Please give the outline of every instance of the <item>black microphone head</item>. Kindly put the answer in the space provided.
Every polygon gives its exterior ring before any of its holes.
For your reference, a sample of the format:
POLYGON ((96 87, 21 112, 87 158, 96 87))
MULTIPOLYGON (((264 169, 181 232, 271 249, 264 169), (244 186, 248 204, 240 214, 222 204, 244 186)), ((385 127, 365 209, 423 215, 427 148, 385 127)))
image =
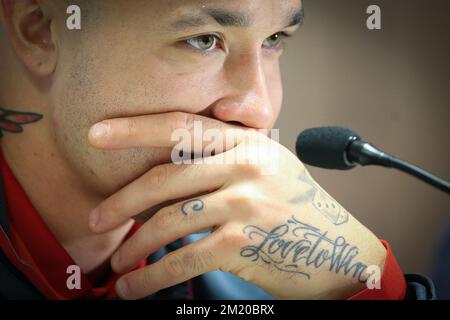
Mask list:
POLYGON ((297 137, 296 146, 296 152, 298 157, 303 163, 321 168, 347 170, 356 166, 347 159, 347 148, 351 142, 360 139, 359 135, 352 130, 341 127, 331 126, 329 127, 322 127, 306 129, 297 137))

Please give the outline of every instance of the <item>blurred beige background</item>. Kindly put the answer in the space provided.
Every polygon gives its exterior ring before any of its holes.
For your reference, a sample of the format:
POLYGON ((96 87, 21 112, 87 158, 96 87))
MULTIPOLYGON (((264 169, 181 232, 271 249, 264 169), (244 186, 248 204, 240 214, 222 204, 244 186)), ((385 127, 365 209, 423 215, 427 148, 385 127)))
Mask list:
MULTIPOLYGON (((282 61, 285 95, 283 110, 276 127, 280 129, 281 142, 294 150, 296 135, 305 128, 326 125, 339 125, 353 128, 369 141, 391 153, 422 167, 446 179, 450 179, 450 0, 400 0, 390 1, 340 0, 304 0, 305 12, 305 23, 297 35, 290 39, 282 61), (371 4, 380 5, 382 12, 382 31, 369 31, 366 27, 366 8, 371 4)), ((380 237, 389 241, 404 271, 429 273, 436 244, 450 216, 450 196, 400 172, 376 167, 360 167, 348 172, 333 171, 311 168, 311 172, 318 182, 348 209, 352 214, 380 237)))

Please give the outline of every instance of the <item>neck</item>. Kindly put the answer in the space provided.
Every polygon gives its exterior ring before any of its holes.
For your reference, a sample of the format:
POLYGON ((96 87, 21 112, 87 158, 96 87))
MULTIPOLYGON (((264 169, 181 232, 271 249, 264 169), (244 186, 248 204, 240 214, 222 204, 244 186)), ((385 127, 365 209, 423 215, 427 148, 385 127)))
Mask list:
POLYGON ((91 210, 97 206, 104 199, 90 190, 73 170, 59 151, 54 141, 50 121, 45 115, 41 121, 23 127, 24 132, 16 134, 6 132, 1 140, 1 145, 5 159, 34 206, 50 229, 75 262, 86 274, 106 262, 121 243, 131 227, 130 223, 110 232, 101 235, 93 234, 88 228, 88 216, 91 210))

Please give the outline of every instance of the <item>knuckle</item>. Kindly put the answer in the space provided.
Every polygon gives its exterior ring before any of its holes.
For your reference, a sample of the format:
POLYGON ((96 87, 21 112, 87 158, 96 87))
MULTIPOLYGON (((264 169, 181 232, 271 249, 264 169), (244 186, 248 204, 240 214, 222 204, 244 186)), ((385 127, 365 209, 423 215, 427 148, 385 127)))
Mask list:
POLYGON ((143 269, 141 276, 142 277, 140 277, 134 281, 136 287, 148 288, 152 288, 153 285, 154 287, 155 280, 151 272, 146 271, 148 270, 143 269), (136 280, 138 280, 138 283, 136 283, 136 280))
POLYGON ((243 163, 241 164, 236 164, 238 170, 240 174, 240 176, 244 176, 247 178, 260 178, 262 175, 262 171, 260 165, 259 165, 255 163, 243 163))
POLYGON ((156 190, 160 188, 166 184, 168 176, 168 169, 167 165, 160 165, 151 169, 148 174, 147 179, 147 187, 151 190, 156 190))
POLYGON ((204 272, 204 271, 209 269, 212 264, 212 256, 211 252, 207 251, 192 251, 186 252, 183 256, 182 261, 184 266, 190 274, 196 275, 204 272))
POLYGON ((230 271, 235 274, 240 278, 247 282, 254 283, 254 282, 256 278, 256 271, 254 267, 254 266, 243 265, 239 264, 234 268, 230 271))
POLYGON ((128 138, 132 138, 136 136, 137 126, 138 128, 138 122, 136 118, 127 118, 126 123, 126 135, 128 138))
POLYGON ((152 219, 152 223, 156 231, 157 230, 162 230, 168 228, 166 227, 172 224, 173 216, 170 209, 164 208, 163 208, 154 215, 151 219, 152 219))
POLYGON ((234 249, 237 247, 241 247, 245 246, 248 242, 248 241, 245 236, 242 232, 233 231, 224 232, 222 236, 222 240, 221 241, 226 247, 234 249))
POLYGON ((188 129, 192 127, 193 127, 194 117, 194 115, 189 113, 179 112, 174 112, 173 115, 173 119, 172 123, 173 125, 172 129, 174 130, 179 129, 188 129))
POLYGON ((176 253, 168 253, 163 259, 163 266, 170 277, 175 278, 179 278, 183 277, 186 271, 186 268, 181 257, 176 253))
POLYGON ((234 195, 228 198, 227 201, 230 207, 237 209, 235 210, 243 211, 247 214, 253 214, 258 213, 261 209, 261 205, 262 201, 261 197, 257 196, 253 190, 246 189, 240 192, 238 192, 234 195))

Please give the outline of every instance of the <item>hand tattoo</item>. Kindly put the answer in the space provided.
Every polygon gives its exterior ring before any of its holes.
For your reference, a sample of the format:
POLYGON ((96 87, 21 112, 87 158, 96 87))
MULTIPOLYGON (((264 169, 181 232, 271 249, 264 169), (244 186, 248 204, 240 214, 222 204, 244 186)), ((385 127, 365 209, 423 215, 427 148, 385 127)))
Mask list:
POLYGON ((194 212, 202 211, 204 207, 204 204, 202 200, 198 199, 194 199, 192 200, 191 200, 184 202, 181 208, 182 213, 186 215, 188 215, 194 212))
POLYGON ((22 125, 36 122, 42 119, 43 116, 40 114, 24 112, 20 112, 11 110, 7 110, 0 107, 0 138, 3 137, 3 132, 18 133, 23 131, 22 125))
POLYGON ((335 225, 340 225, 348 222, 349 216, 348 212, 341 206, 331 197, 319 186, 313 180, 309 175, 305 169, 304 172, 298 178, 312 188, 304 194, 298 195, 291 200, 291 203, 295 203, 295 204, 311 202, 316 209, 325 217, 329 220, 335 225))
POLYGON ((293 217, 284 224, 279 225, 271 230, 267 231, 257 226, 251 225, 246 226, 243 230, 244 234, 251 240, 259 240, 258 245, 249 245, 241 248, 240 257, 249 258, 253 261, 263 261, 265 264, 270 265, 283 272, 299 274, 307 279, 311 279, 312 275, 307 270, 312 268, 317 269, 321 267, 337 274, 342 273, 345 275, 349 274, 360 282, 364 282, 368 279, 365 273, 367 266, 361 262, 355 261, 359 253, 358 247, 349 244, 344 237, 340 236, 334 239, 327 236, 328 231, 324 231, 302 222, 293 217))

